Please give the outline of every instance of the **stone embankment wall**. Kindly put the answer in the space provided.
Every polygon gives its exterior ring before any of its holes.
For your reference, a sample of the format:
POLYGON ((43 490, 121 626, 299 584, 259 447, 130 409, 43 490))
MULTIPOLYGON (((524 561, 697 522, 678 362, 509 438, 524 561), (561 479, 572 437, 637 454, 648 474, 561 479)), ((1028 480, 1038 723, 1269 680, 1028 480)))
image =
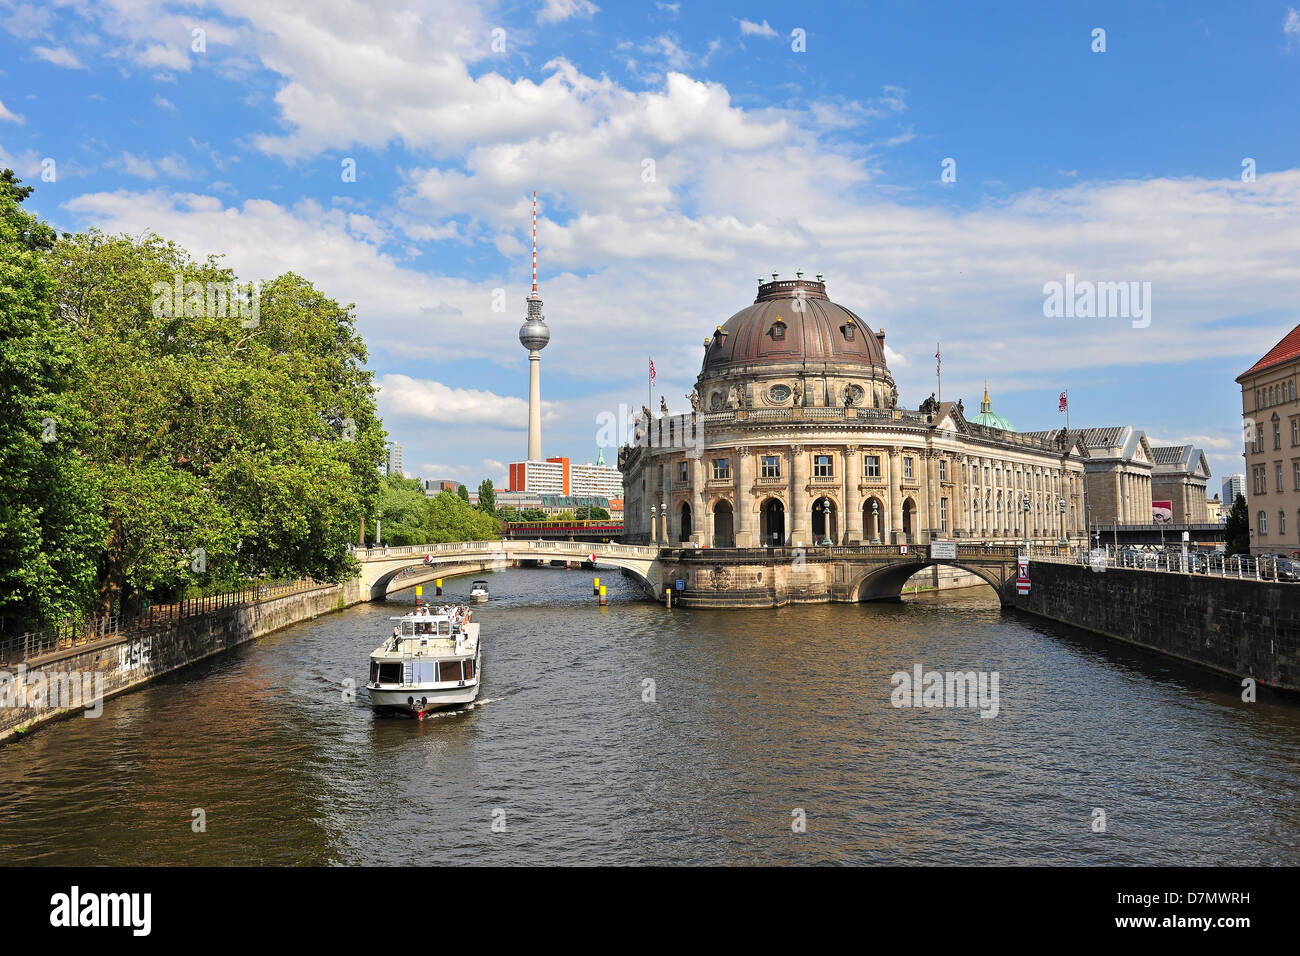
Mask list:
POLYGON ((101 685, 104 699, 131 690, 155 678, 293 624, 364 601, 358 580, 341 585, 312 588, 253 604, 232 607, 174 621, 168 621, 115 638, 44 654, 12 666, 0 678, 5 706, 0 706, 0 743, 49 720, 85 709, 96 709, 88 691, 101 685))
POLYGON ((1035 561, 1030 564, 1031 593, 1014 598, 1017 609, 1138 645, 1238 677, 1253 677, 1259 684, 1300 692, 1300 584, 1263 582, 1201 575, 1110 568, 1099 572, 1083 566, 1035 561))

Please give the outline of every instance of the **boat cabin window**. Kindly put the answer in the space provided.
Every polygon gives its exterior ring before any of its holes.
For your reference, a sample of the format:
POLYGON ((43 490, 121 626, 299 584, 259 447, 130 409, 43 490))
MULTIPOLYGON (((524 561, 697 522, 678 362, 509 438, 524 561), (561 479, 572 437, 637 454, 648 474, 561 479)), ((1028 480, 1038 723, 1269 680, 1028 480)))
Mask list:
POLYGON ((461 661, 443 661, 439 663, 439 677, 440 681, 459 681, 463 679, 461 661))
POLYGON ((450 621, 445 619, 438 622, 439 629, 438 633, 442 635, 450 635, 451 631, 451 625, 450 621))
POLYGON ((400 683, 402 679, 402 667, 401 662, 378 662, 378 672, 377 683, 400 683))
POLYGON ((470 659, 463 662, 464 668, 464 679, 469 680, 474 679, 474 660, 470 659))

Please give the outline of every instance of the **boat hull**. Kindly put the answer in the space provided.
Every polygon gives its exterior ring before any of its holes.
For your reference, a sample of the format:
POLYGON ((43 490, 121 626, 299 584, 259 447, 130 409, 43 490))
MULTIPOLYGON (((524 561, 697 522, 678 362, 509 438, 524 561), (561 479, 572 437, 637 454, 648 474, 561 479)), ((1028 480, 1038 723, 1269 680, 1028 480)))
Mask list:
POLYGON ((377 711, 416 714, 465 705, 473 702, 479 694, 480 684, 477 679, 462 686, 450 687, 433 687, 417 685, 367 685, 373 708, 377 711))

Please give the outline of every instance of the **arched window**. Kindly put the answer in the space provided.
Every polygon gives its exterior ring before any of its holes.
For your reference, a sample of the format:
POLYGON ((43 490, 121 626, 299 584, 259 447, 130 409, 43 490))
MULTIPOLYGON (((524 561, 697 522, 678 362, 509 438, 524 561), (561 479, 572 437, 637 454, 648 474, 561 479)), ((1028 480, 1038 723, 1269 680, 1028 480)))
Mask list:
POLYGON ((1286 531, 1285 518, 1285 512, 1279 509, 1278 516, 1278 528, 1277 530, 1279 535, 1285 535, 1286 531))

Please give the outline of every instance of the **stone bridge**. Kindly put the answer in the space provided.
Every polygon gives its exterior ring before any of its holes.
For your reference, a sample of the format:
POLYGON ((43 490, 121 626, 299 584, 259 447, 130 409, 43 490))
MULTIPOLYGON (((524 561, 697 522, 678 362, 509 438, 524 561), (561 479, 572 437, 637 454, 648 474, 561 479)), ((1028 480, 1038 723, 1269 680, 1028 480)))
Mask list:
POLYGON ((536 540, 489 540, 396 547, 379 547, 355 550, 354 555, 361 564, 362 594, 373 600, 381 600, 388 594, 451 575, 504 568, 516 560, 592 562, 597 566, 612 567, 630 571, 656 599, 662 596, 658 547, 575 541, 536 540))
POLYGON ((956 556, 931 557, 931 545, 883 545, 742 549, 665 549, 659 553, 664 583, 677 589, 677 596, 683 606, 712 607, 778 606, 789 603, 856 602, 899 598, 906 581, 920 570, 936 565, 960 568, 978 576, 993 588, 1003 606, 1014 605, 1019 548, 1013 545, 947 544, 956 556))
POLYGON ((936 564, 957 567, 977 575, 992 587, 1005 607, 1014 605, 1018 547, 1009 545, 949 544, 956 556, 932 557, 930 545, 877 545, 811 548, 701 549, 550 540, 493 540, 357 550, 355 555, 361 563, 362 594, 372 600, 441 577, 505 567, 517 560, 589 562, 630 572, 655 599, 663 599, 665 586, 674 588, 674 602, 689 607, 760 607, 805 602, 854 602, 898 598, 906 581, 918 571, 936 564))

